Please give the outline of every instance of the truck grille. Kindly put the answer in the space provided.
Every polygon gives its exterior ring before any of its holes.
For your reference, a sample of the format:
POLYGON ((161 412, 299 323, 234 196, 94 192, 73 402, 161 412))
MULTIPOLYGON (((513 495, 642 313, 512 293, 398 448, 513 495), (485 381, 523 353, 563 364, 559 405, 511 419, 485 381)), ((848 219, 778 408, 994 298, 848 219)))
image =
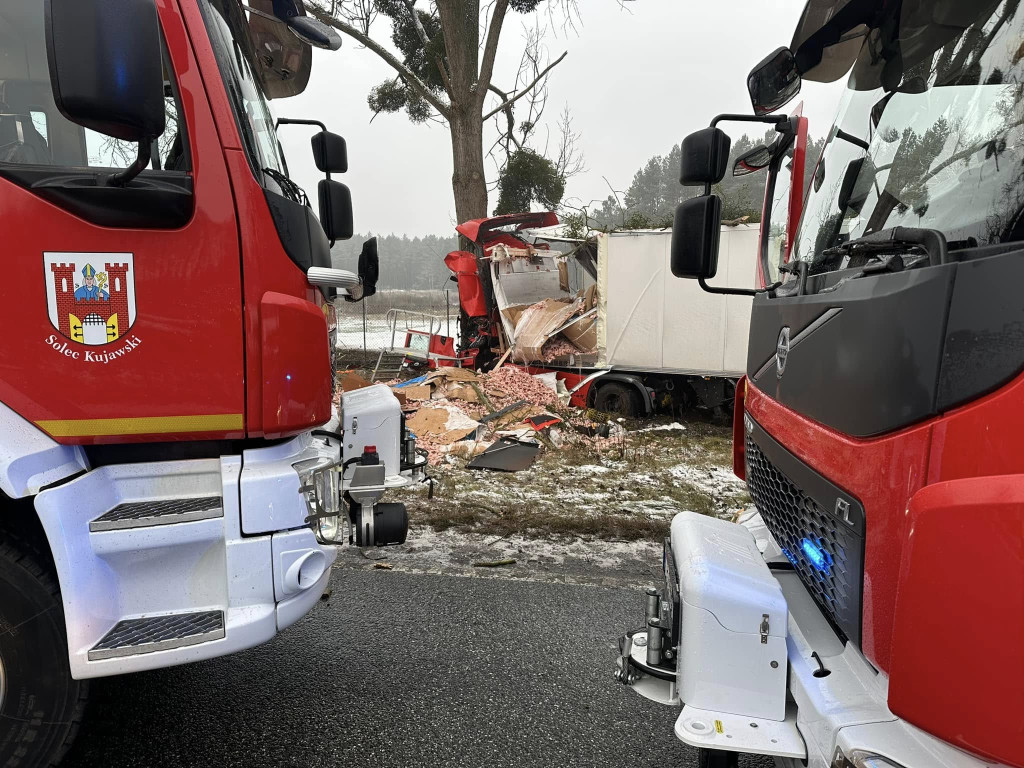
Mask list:
MULTIPOLYGON (((853 502, 858 518, 855 525, 845 521, 807 494, 774 464, 767 457, 749 433, 746 438, 746 478, 752 498, 774 538, 827 618, 846 639, 860 643, 861 599, 863 572, 863 536, 856 528, 863 530, 863 512, 858 502, 853 502)), ((799 462, 790 454, 786 454, 787 465, 799 462)), ((832 485, 817 475, 817 485, 832 485)), ((801 472, 814 473, 811 469, 800 463, 801 472)), ((833 495, 829 500, 834 506, 840 495, 833 495)), ((785 450, 776 445, 774 451, 785 450)))

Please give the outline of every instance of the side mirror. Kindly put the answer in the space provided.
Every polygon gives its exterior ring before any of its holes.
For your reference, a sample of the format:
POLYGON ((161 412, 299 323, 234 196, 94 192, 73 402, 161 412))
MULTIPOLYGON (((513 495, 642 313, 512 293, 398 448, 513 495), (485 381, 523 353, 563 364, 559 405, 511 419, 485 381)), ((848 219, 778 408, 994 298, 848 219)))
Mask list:
POLYGON ((671 258, 671 269, 674 276, 682 278, 696 278, 704 280, 715 277, 717 270, 721 221, 721 199, 716 195, 710 194, 683 201, 676 209, 673 227, 671 258))
POLYGON ((876 183, 878 171, 870 157, 861 157, 853 160, 849 163, 844 174, 836 200, 837 209, 844 212, 848 209, 859 211, 868 197, 876 183))
POLYGON ((738 157, 735 162, 732 173, 733 176, 742 176, 757 172, 767 167, 771 163, 773 156, 770 148, 764 145, 760 145, 751 149, 738 157))
POLYGON ((318 194, 321 226, 332 244, 338 240, 346 240, 352 237, 354 232, 353 214, 351 192, 347 186, 338 182, 330 180, 321 180, 318 185, 318 194))
POLYGON ((776 50, 754 67, 747 79, 748 90, 755 115, 762 116, 775 112, 794 98, 800 91, 801 79, 793 53, 787 48, 782 47, 776 50))
POLYGON ((117 139, 139 143, 146 154, 149 143, 164 132, 165 118, 162 46, 155 0, 45 0, 45 23, 47 54, 54 101, 61 114, 73 123, 117 139))
POLYGON ((319 171, 326 173, 346 173, 348 169, 347 144, 344 138, 339 135, 325 131, 320 131, 312 137, 311 142, 315 163, 319 171))
POLYGON ((338 50, 343 43, 339 33, 319 20, 307 16, 302 0, 271 0, 272 15, 263 10, 251 8, 243 2, 243 7, 250 11, 262 16, 276 20, 284 24, 291 33, 302 42, 310 46, 330 50, 338 50))
POLYGON ((379 257, 376 238, 374 237, 364 243, 358 259, 358 272, 363 291, 363 298, 376 294, 376 287, 379 277, 379 257))
POLYGON ((695 131, 684 139, 681 148, 681 163, 680 184, 688 186, 717 184, 724 178, 727 169, 731 140, 725 132, 715 126, 695 131))
POLYGON ((333 29, 316 19, 305 16, 297 16, 286 19, 285 23, 292 33, 301 41, 313 47, 334 51, 340 49, 342 42, 341 36, 333 29))

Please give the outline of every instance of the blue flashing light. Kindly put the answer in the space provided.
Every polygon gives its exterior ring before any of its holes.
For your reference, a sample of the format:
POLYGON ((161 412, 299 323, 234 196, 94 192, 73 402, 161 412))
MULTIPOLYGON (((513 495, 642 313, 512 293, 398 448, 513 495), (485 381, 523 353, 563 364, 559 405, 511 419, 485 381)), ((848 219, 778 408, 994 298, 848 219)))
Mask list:
POLYGON ((801 549, 808 560, 817 570, 822 571, 828 570, 832 564, 832 560, 831 556, 808 538, 803 538, 801 542, 801 549))
POLYGON ((116 90, 120 92, 124 91, 128 83, 128 79, 127 66, 123 56, 117 56, 114 63, 115 70, 114 75, 114 82, 116 90))
POLYGON ((782 553, 789 561, 794 567, 799 565, 797 558, 792 554, 789 549, 783 547, 782 553))
POLYGON ((292 378, 291 374, 286 374, 286 377, 285 377, 287 381, 291 381, 292 379, 292 378))

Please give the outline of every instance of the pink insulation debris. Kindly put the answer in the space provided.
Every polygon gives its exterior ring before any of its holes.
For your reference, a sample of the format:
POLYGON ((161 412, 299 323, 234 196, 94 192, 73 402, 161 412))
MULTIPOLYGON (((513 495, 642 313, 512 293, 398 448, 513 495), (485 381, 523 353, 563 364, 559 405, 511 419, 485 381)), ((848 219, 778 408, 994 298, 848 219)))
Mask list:
POLYGON ((567 357, 571 355, 576 355, 580 353, 576 346, 572 344, 560 335, 547 341, 544 345, 541 351, 541 361, 548 362, 567 357))
POLYGON ((544 384, 519 368, 509 366, 505 366, 485 376, 485 388, 496 408, 522 400, 541 406, 551 406, 557 404, 557 396, 555 392, 544 384), (492 390, 499 390, 504 397, 495 397, 491 395, 492 390))

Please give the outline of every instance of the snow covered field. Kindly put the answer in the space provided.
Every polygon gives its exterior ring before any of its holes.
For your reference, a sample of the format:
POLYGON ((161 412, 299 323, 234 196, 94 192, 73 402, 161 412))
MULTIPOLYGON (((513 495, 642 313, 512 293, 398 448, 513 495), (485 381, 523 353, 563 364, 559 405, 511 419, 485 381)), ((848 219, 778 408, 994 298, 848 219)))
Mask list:
MULTIPOLYGON (((358 305, 354 304, 338 309, 338 348, 343 349, 362 349, 364 344, 363 316, 358 305)), ((392 332, 388 314, 367 314, 365 339, 366 349, 375 351, 392 346, 392 332)), ((432 323, 428 320, 410 315, 399 315, 394 342, 399 346, 404 344, 405 331, 407 327, 429 332, 432 323)), ((434 318, 434 331, 446 335, 451 334, 458 338, 458 329, 457 316, 452 316, 450 321, 442 314, 429 316, 434 318)))

